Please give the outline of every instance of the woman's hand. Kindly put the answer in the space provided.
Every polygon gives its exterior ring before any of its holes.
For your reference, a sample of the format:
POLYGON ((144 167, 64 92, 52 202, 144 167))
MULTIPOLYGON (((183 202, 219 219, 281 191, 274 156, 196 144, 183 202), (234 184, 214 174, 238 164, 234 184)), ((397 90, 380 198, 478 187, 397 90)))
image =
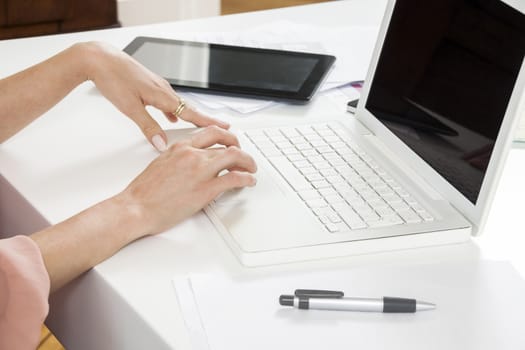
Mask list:
POLYGON ((160 155, 118 195, 95 205, 60 223, 33 234, 31 238, 38 244, 51 280, 51 291, 56 290, 95 265, 106 259, 124 246, 143 236, 162 232, 195 213, 206 205, 221 193, 230 189, 255 185, 254 173, 257 168, 252 158, 238 148, 238 141, 232 133, 216 126, 210 126, 197 133, 191 138, 174 145, 160 155), (220 148, 207 148, 216 144, 224 145, 220 148), (225 169, 231 170, 223 175, 225 169))
MULTIPOLYGON (((125 53, 105 44, 96 42, 80 44, 86 52, 86 63, 88 79, 93 81, 101 93, 121 111, 136 123, 150 142, 161 152, 166 149, 166 136, 156 121, 150 116, 145 107, 152 106, 162 111, 170 121, 176 122, 177 118, 174 114, 180 104, 180 99, 167 81, 147 69, 125 53)), ((179 117, 200 127, 215 125, 225 129, 229 128, 229 124, 204 115, 186 106, 179 117)))
POLYGON ((173 145, 148 166, 128 187, 125 191, 118 196, 130 211, 137 214, 139 220, 139 224, 144 230, 141 234, 152 234, 164 231, 203 208, 221 193, 231 189, 255 185, 256 181, 253 175, 257 168, 253 159, 239 148, 238 139, 228 131, 215 126, 210 126, 197 133, 191 138, 173 145), (219 148, 207 148, 216 144, 223 145, 219 148), (222 170, 229 170, 224 175, 222 170))

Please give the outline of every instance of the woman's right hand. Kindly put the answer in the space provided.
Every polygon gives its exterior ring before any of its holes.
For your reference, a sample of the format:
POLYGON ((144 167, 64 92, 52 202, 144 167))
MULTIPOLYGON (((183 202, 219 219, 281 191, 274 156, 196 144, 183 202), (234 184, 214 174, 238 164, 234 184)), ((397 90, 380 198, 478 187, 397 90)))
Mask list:
POLYGON ((210 126, 197 133, 190 138, 175 144, 153 161, 117 198, 134 214, 142 228, 141 235, 154 234, 164 231, 200 210, 223 192, 231 189, 256 185, 254 174, 258 168, 251 156, 239 149, 239 143, 235 135, 228 131, 216 126, 210 126), (217 148, 208 148, 216 144, 224 146, 217 148), (222 170, 229 170, 224 175, 222 170))

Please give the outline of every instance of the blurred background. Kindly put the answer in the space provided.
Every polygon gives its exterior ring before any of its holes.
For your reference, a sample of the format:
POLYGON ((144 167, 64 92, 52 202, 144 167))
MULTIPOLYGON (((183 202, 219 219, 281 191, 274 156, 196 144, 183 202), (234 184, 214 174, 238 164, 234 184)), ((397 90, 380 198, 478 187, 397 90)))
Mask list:
POLYGON ((220 15, 291 6, 330 1, 332 0, 259 0, 255 1, 241 0, 37 0, 0 0, 0 40, 5 39, 79 31, 154 23, 220 15))

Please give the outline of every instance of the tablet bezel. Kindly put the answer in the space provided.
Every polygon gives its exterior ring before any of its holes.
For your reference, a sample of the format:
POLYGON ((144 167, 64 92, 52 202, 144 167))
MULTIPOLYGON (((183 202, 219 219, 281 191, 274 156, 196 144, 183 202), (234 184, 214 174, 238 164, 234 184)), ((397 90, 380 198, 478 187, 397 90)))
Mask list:
MULTIPOLYGON (((202 92, 223 93, 230 95, 241 96, 249 96, 253 97, 306 102, 310 100, 331 68, 336 58, 329 55, 308 53, 280 50, 266 49, 198 42, 139 36, 135 38, 132 42, 125 47, 123 51, 127 53, 131 56, 144 44, 148 42, 168 44, 181 44, 194 47, 216 48, 233 51, 244 52, 259 52, 267 54, 272 54, 286 55, 291 57, 312 58, 318 60, 315 66, 303 83, 301 87, 298 91, 289 91, 273 89, 256 88, 245 86, 236 86, 217 84, 212 84, 200 82, 175 79, 167 77, 163 77, 174 87, 194 90, 202 92)), ((156 71, 150 67, 152 71, 156 71)))

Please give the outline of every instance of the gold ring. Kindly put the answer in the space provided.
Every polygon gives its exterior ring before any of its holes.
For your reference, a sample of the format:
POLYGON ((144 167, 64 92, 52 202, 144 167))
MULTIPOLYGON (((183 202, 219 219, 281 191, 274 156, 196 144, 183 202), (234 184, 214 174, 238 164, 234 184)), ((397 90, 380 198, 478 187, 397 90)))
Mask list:
POLYGON ((174 117, 180 118, 181 113, 182 113, 186 106, 185 101, 181 98, 179 96, 179 105, 173 114, 176 116, 174 117))

